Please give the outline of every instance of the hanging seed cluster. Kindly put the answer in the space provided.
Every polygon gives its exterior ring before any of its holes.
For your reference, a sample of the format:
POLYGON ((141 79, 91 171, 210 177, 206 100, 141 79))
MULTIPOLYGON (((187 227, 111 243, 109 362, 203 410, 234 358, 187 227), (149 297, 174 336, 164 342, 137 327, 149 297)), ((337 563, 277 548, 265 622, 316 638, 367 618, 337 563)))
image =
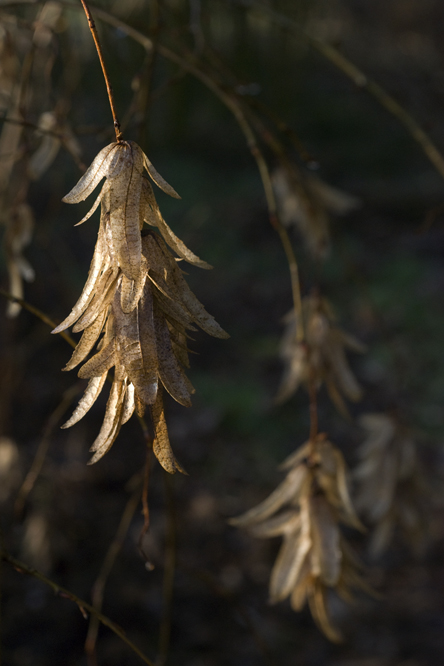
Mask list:
POLYGON ((153 419, 154 437, 153 450, 162 466, 170 473, 183 470, 171 450, 164 413, 162 387, 180 404, 190 407, 193 388, 185 373, 185 368, 189 367, 187 342, 188 332, 196 330, 196 325, 209 334, 222 339, 228 336, 190 290, 171 250, 181 259, 202 268, 212 268, 188 249, 175 235, 162 218, 150 183, 144 174, 145 169, 156 184, 166 193, 178 199, 177 193, 157 172, 136 142, 122 142, 109 144, 100 152, 79 182, 63 200, 68 203, 77 203, 87 198, 105 177, 105 182, 92 208, 79 224, 85 222, 101 204, 101 216, 98 237, 87 280, 80 296, 71 313, 52 333, 58 333, 73 325, 73 332, 82 332, 82 336, 65 370, 71 370, 84 361, 97 343, 96 353, 81 366, 78 376, 89 380, 86 390, 72 416, 63 427, 67 428, 78 422, 92 406, 103 389, 109 370, 114 368, 114 376, 102 427, 91 448, 94 454, 89 463, 95 463, 110 449, 123 425, 135 411, 141 417, 148 405, 153 419), (157 228, 142 230, 144 223, 157 228))
POLYGON ((285 226, 295 226, 298 230, 308 253, 317 261, 324 261, 330 253, 331 240, 330 227, 330 215, 346 215, 361 205, 359 199, 330 185, 311 173, 307 173, 292 163, 283 163, 272 172, 272 181, 280 219, 285 226))
POLYGON ((294 611, 301 611, 307 600, 312 614, 319 627, 331 641, 341 641, 341 635, 332 623, 327 603, 327 593, 332 588, 349 603, 352 599, 352 588, 370 591, 362 575, 362 567, 341 532, 340 523, 363 530, 352 504, 347 483, 347 472, 342 454, 332 443, 327 440, 325 434, 319 434, 314 442, 307 442, 286 459, 280 468, 288 472, 286 478, 262 503, 230 521, 234 525, 247 528, 254 536, 264 538, 283 536, 283 543, 271 573, 270 586, 270 601, 275 604, 289 597, 294 611))
POLYGON ((361 353, 366 352, 366 347, 355 338, 338 327, 334 313, 328 301, 316 293, 303 298, 301 315, 306 339, 300 341, 297 337, 297 317, 292 309, 285 318, 286 327, 281 346, 281 357, 284 362, 284 372, 281 384, 276 398, 276 402, 283 402, 292 396, 302 383, 306 385, 311 381, 319 388, 324 383, 332 401, 340 412, 347 416, 348 412, 343 396, 353 401, 359 401, 362 396, 362 391, 347 362, 346 349, 361 353))

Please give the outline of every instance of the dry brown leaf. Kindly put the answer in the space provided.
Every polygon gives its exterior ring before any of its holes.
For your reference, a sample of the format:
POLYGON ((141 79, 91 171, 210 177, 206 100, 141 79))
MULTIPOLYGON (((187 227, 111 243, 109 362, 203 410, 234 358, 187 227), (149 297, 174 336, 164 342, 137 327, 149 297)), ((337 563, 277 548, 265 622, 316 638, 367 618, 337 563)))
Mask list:
POLYGON ((153 445, 153 451, 160 464, 168 473, 173 474, 178 471, 185 474, 186 472, 175 457, 172 451, 169 440, 167 426, 165 418, 162 395, 162 391, 159 389, 155 403, 150 407, 154 428, 155 435, 153 445))

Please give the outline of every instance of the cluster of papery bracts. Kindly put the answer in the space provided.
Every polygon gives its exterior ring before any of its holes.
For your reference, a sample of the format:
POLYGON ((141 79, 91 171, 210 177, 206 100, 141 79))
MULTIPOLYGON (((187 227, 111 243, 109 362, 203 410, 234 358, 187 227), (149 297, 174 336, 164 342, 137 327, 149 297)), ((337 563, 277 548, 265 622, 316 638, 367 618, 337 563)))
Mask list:
POLYGON ((336 324, 334 314, 328 301, 316 294, 303 298, 301 315, 304 334, 304 340, 300 341, 297 336, 298 322, 293 309, 285 318, 286 327, 281 346, 281 356, 285 364, 282 382, 276 400, 281 403, 291 397, 301 384, 308 384, 311 380, 317 389, 324 382, 329 395, 338 410, 345 415, 349 415, 343 396, 353 401, 358 401, 362 395, 362 391, 348 364, 345 351, 347 349, 362 353, 366 350, 365 346, 349 334, 340 329, 336 324))
POLYGON ((377 556, 383 553, 394 538, 397 527, 417 553, 421 555, 427 542, 430 510, 427 489, 415 442, 412 434, 393 417, 383 413, 363 414, 358 423, 367 431, 367 437, 358 450, 360 461, 353 474, 357 485, 356 500, 356 507, 374 528, 369 548, 371 555, 377 556))
POLYGON ((287 477, 267 499, 241 516, 230 521, 234 525, 248 528, 253 535, 264 538, 282 536, 283 543, 272 571, 270 583, 270 601, 275 603, 290 597, 292 609, 300 611, 308 600, 313 617, 330 640, 341 641, 341 635, 331 622, 327 604, 327 592, 332 588, 346 600, 351 601, 351 588, 369 589, 363 578, 360 564, 341 532, 339 522, 362 530, 361 524, 352 505, 347 484, 345 463, 341 452, 321 434, 312 442, 307 442, 287 459, 280 468, 288 470, 287 477))
POLYGON ((190 290, 177 263, 167 244, 183 259, 202 268, 211 268, 190 251, 173 233, 161 216, 150 184, 143 174, 144 167, 159 187, 172 196, 179 197, 156 171, 142 151, 133 141, 110 144, 99 153, 86 173, 63 201, 77 203, 90 195, 102 178, 106 179, 99 196, 82 223, 101 205, 101 219, 98 237, 88 277, 81 295, 71 313, 53 332, 58 333, 75 324, 73 330, 83 334, 65 370, 74 368, 85 359, 99 339, 96 354, 80 368, 79 377, 89 379, 89 384, 73 415, 63 427, 69 427, 77 423, 92 406, 101 392, 110 369, 115 366, 114 378, 101 431, 90 449, 95 453, 90 462, 95 463, 110 449, 122 426, 135 411, 142 417, 147 405, 151 410, 155 435, 153 449, 162 466, 169 472, 183 471, 171 451, 163 408, 162 385, 179 404, 189 407, 194 390, 183 369, 188 367, 187 331, 195 330, 194 323, 212 336, 223 338, 228 337, 190 290), (157 227, 161 235, 151 230, 142 231, 144 222, 157 227))

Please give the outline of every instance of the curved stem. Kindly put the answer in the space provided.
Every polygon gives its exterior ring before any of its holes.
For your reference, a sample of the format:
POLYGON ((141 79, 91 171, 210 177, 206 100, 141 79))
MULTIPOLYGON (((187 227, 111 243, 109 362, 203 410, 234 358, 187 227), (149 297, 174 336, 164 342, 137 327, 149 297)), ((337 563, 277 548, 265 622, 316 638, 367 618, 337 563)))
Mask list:
POLYGON ((122 133, 120 127, 120 125, 115 108, 113 94, 103 56, 95 24, 90 10, 85 0, 81 0, 82 5, 86 15, 91 33, 96 47, 106 85, 110 105, 113 118, 114 130, 115 128, 116 141, 120 142, 122 138, 122 133))

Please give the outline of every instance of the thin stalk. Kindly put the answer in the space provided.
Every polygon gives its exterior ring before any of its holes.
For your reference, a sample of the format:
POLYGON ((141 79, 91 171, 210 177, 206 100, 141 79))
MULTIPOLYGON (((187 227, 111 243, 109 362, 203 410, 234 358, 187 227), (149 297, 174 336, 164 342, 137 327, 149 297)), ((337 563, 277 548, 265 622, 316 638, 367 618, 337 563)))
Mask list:
POLYGON ((112 112, 114 128, 117 142, 122 141, 122 134, 114 103, 113 93, 103 56, 102 51, 94 21, 90 10, 85 0, 81 0, 82 5, 86 15, 91 33, 95 44, 102 70, 106 85, 111 111, 112 112))

